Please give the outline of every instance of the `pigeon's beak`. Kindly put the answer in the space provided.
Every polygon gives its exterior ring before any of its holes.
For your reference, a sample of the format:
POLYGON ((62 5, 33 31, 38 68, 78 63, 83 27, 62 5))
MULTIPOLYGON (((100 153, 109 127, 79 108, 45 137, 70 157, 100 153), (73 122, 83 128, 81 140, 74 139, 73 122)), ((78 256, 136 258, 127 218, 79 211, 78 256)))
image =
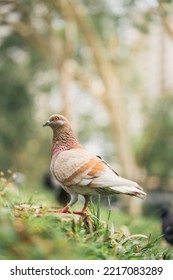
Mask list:
POLYGON ((47 122, 43 124, 43 127, 48 126, 50 125, 50 121, 45 121, 47 122))

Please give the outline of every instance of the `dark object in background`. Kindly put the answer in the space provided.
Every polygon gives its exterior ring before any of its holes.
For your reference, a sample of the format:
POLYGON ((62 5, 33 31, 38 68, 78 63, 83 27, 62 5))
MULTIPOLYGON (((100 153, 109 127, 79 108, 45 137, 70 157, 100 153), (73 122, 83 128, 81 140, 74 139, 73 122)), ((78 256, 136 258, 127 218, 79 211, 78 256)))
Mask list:
POLYGON ((61 186, 53 176, 51 173, 52 172, 46 172, 43 176, 43 183, 46 188, 54 192, 55 194, 55 196, 59 204, 60 203, 62 205, 66 205, 70 200, 70 196, 61 186))
POLYGON ((169 208, 164 206, 164 207, 161 208, 162 227, 162 232, 165 239, 169 244, 173 245, 173 214, 170 210, 169 208))

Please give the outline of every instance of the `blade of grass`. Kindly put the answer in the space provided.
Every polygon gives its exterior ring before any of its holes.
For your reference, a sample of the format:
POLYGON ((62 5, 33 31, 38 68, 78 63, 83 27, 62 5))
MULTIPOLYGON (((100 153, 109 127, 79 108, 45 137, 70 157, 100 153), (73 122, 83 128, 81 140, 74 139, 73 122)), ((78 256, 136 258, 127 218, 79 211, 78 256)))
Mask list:
POLYGON ((99 194, 97 200, 97 219, 100 220, 100 202, 101 198, 99 194))
POLYGON ((107 218, 109 224, 112 208, 111 210, 111 198, 112 197, 108 196, 108 206, 109 204, 108 213, 108 217, 107 218))

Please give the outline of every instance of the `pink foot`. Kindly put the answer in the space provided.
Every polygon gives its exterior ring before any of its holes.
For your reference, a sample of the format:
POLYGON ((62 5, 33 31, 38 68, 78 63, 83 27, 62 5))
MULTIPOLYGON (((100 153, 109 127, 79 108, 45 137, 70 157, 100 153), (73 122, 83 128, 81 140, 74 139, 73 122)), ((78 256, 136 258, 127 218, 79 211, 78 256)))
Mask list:
POLYGON ((60 213, 70 213, 69 208, 70 207, 66 206, 64 208, 57 210, 49 210, 49 212, 60 213))
POLYGON ((74 211, 71 213, 84 216, 88 216, 89 214, 85 211, 74 211))

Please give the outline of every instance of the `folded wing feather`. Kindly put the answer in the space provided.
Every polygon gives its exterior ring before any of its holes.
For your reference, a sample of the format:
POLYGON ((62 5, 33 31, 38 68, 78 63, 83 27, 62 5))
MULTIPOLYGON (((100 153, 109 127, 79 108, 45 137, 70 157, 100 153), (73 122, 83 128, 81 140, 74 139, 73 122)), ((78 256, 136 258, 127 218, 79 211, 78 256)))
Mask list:
POLYGON ((146 195, 145 194, 142 188, 136 183, 132 181, 123 178, 118 175, 102 158, 95 156, 87 151, 83 149, 75 149, 63 152, 55 161, 52 165, 53 172, 61 184, 67 187, 73 186, 77 188, 79 193, 79 189, 81 189, 83 195, 86 191, 87 195, 91 189, 91 194, 95 193, 110 194, 118 193, 122 193, 135 196, 142 198, 146 195), (63 171, 66 170, 66 172, 63 171))

